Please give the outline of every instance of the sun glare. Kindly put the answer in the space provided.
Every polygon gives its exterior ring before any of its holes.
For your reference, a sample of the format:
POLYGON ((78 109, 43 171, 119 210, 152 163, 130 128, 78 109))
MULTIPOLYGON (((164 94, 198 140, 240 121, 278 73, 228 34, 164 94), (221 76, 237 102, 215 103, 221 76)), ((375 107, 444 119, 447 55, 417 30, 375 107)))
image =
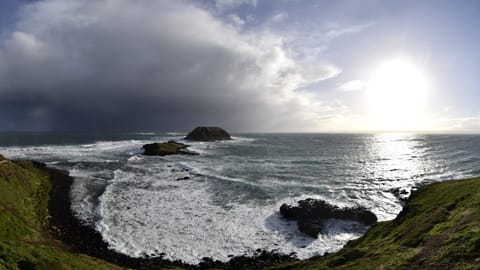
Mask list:
POLYGON ((422 126, 425 116, 426 96, 428 87, 425 78, 416 67, 409 62, 401 59, 397 59, 383 63, 379 67, 372 75, 367 85, 367 95, 370 117, 369 121, 371 129, 378 130, 392 131, 411 130, 423 130, 422 126))

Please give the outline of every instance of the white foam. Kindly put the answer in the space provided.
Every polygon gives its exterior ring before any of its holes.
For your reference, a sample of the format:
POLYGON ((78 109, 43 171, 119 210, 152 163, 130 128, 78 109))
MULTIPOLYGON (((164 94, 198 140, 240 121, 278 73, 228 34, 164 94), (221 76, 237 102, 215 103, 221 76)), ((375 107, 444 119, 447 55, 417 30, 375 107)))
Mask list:
MULTIPOLYGON (((53 145, 30 147, 2 147, 0 152, 9 158, 25 158, 39 160, 51 165, 66 167, 75 178, 71 193, 73 212, 85 222, 95 225, 107 242, 116 250, 132 256, 158 255, 165 252, 165 258, 182 260, 189 263, 197 263, 204 256, 225 261, 232 255, 251 254, 258 248, 289 254, 295 251, 300 259, 337 250, 349 240, 360 236, 365 228, 357 223, 334 220, 327 221, 325 234, 319 235, 318 239, 307 237, 298 231, 296 223, 281 218, 278 212, 281 203, 292 203, 305 198, 318 198, 340 207, 361 205, 373 211, 381 221, 392 219, 400 212, 401 206, 389 189, 411 187, 423 179, 424 175, 433 181, 464 177, 460 170, 454 170, 441 164, 424 164, 425 167, 412 166, 418 163, 409 161, 410 154, 387 159, 380 155, 377 161, 367 155, 364 159, 372 163, 366 169, 375 172, 370 179, 363 175, 359 181, 341 177, 333 179, 323 170, 315 170, 314 166, 305 167, 305 174, 291 169, 297 166, 295 157, 260 156, 248 160, 228 153, 229 147, 248 145, 252 142, 260 139, 237 137, 230 141, 214 142, 186 142, 201 156, 178 155, 159 157, 141 156, 141 148, 143 144, 175 138, 182 139, 177 133, 143 140, 106 141, 77 145, 53 145), (233 199, 226 205, 220 205, 218 198, 222 188, 234 187, 233 192, 258 189, 270 196, 263 204, 233 199), (259 171, 257 180, 254 169, 259 166, 268 166, 268 172, 259 171), (418 171, 423 174, 418 177, 408 178, 409 171, 418 171), (277 189, 283 196, 275 198, 277 189), (247 177, 241 172, 250 172, 247 177), (432 170, 427 166, 436 166, 432 170)), ((249 198, 247 193, 242 199, 249 198)))
POLYGON ((61 162, 59 161, 49 161, 51 162, 46 162, 47 165, 55 165, 61 162))
POLYGON ((232 140, 224 140, 212 142, 193 141, 187 140, 186 140, 182 137, 181 137, 176 140, 189 145, 191 145, 189 149, 198 153, 202 155, 206 155, 211 154, 213 150, 217 148, 228 147, 229 145, 236 144, 247 144, 257 140, 256 138, 252 138, 240 137, 232 136, 232 140))
POLYGON ((257 138, 245 137, 231 136, 232 140, 227 140, 223 142, 230 143, 249 143, 257 140, 257 138))
POLYGON ((176 136, 182 135, 186 135, 186 133, 171 132, 166 133, 169 135, 176 136))
POLYGON ((196 152, 203 156, 209 154, 211 149, 218 147, 218 143, 212 142, 196 142, 188 141, 181 139, 177 140, 188 145, 190 145, 189 150, 196 152))
POLYGON ((250 182, 240 177, 230 177, 222 175, 218 173, 223 167, 222 165, 205 162, 193 161, 187 162, 177 162, 175 165, 180 168, 187 170, 196 175, 201 175, 209 179, 213 179, 223 181, 241 183, 254 186, 260 186, 261 184, 253 182, 250 182))
POLYGON ((134 155, 130 156, 127 160, 127 162, 138 162, 143 160, 143 157, 139 155, 134 155))
POLYGON ((156 133, 152 132, 136 132, 138 133, 134 133, 132 134, 141 135, 156 135, 156 133))
POLYGON ((360 236, 362 232, 346 232, 344 228, 355 225, 333 221, 329 223, 327 233, 316 240, 300 233, 296 228, 296 223, 282 219, 277 211, 283 201, 271 205, 261 206, 250 204, 229 204, 227 208, 214 205, 209 195, 207 183, 200 181, 190 181, 172 182, 171 178, 176 178, 178 173, 167 170, 161 178, 155 175, 145 175, 140 177, 136 174, 117 170, 113 179, 100 200, 100 214, 102 218, 97 224, 97 228, 113 249, 135 257, 165 253, 165 258, 174 260, 178 259, 191 264, 199 263, 202 257, 210 257, 227 262, 229 255, 251 254, 258 248, 276 251, 287 254, 296 252, 299 258, 305 258, 339 249, 346 241, 360 236), (132 181, 148 183, 158 188, 144 188, 140 185, 123 185, 132 181))
POLYGON ((69 145, 50 145, 40 146, 18 147, 8 147, 0 148, 0 150, 6 157, 14 159, 26 159, 24 158, 46 161, 50 161, 50 159, 59 160, 57 159, 67 160, 73 162, 82 162, 86 161, 93 162, 103 162, 116 161, 116 155, 127 151, 141 153, 141 145, 148 141, 130 140, 125 140, 123 141, 101 141, 91 144, 69 145))

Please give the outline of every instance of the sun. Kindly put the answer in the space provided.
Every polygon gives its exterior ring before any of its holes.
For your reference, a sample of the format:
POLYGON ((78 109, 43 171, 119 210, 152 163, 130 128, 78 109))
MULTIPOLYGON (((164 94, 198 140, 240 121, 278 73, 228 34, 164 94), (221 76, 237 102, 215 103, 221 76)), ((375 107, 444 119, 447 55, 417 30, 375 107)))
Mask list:
POLYGON ((402 59, 395 59, 382 63, 372 75, 367 84, 367 96, 369 115, 369 128, 374 130, 393 131, 406 131, 423 130, 422 125, 425 119, 425 110, 427 99, 428 86, 425 78, 419 70, 410 62, 402 59))

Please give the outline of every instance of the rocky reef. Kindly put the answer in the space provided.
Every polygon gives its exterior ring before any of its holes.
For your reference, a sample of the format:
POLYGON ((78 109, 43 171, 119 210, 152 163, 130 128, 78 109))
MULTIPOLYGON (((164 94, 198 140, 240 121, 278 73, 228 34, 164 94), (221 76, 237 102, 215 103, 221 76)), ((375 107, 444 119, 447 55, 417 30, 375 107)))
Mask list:
POLYGON ((169 142, 147 144, 143 145, 144 152, 143 155, 154 156, 164 156, 168 155, 181 154, 198 155, 198 153, 188 150, 189 145, 172 141, 167 141, 169 142))
POLYGON ((345 208, 341 208, 329 204, 322 200, 308 198, 308 199, 298 201, 298 206, 295 206, 284 204, 280 207, 280 212, 284 218, 295 220, 297 220, 299 230, 308 235, 316 238, 323 230, 323 224, 325 220, 331 218, 356 221, 360 222, 366 225, 374 225, 377 221, 377 217, 373 213, 362 207, 345 208))
POLYGON ((230 140, 231 138, 230 134, 223 129, 224 128, 216 127, 196 127, 195 129, 188 134, 185 138, 185 139, 193 141, 211 141, 226 140, 230 140))

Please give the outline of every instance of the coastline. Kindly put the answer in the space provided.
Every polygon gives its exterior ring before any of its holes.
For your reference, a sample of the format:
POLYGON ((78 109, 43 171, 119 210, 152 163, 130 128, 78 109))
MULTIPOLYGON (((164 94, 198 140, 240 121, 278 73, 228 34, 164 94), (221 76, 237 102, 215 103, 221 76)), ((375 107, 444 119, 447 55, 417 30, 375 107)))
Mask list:
POLYGON ((185 264, 179 261, 171 261, 165 260, 160 257, 152 258, 133 258, 109 249, 107 243, 103 241, 102 236, 93 228, 82 224, 73 214, 71 209, 70 192, 70 188, 73 182, 73 178, 67 174, 68 172, 48 167, 42 164, 37 163, 39 167, 49 175, 51 186, 50 197, 48 202, 48 206, 50 217, 50 232, 59 240, 66 244, 71 252, 82 253, 125 267, 154 269, 160 267, 171 267, 194 268, 195 266, 185 264))
POLYGON ((339 252, 297 261, 286 255, 273 254, 259 250, 255 256, 238 256, 225 263, 206 258, 199 265, 191 265, 155 258, 131 258, 108 249, 108 246, 94 229, 84 226, 72 214, 70 207, 70 185, 74 179, 65 172, 46 167, 45 164, 25 160, 13 161, 5 159, 0 154, 0 238, 0 269, 37 269, 41 270, 70 269, 88 270, 93 269, 106 270, 130 268, 141 269, 264 269, 398 269, 477 269, 480 258, 480 177, 432 183, 419 188, 412 194, 401 212, 394 220, 381 222, 373 226, 361 237, 347 243, 339 252))
POLYGON ((82 253, 124 267, 146 269, 176 268, 195 269, 217 268, 224 269, 258 269, 282 263, 297 261, 295 257, 289 255, 281 254, 259 250, 252 256, 241 255, 232 258, 227 262, 223 262, 209 258, 202 258, 202 262, 197 265, 192 265, 186 264, 180 261, 174 261, 166 260, 161 257, 141 258, 134 258, 117 252, 108 248, 108 244, 104 242, 101 235, 93 228, 81 223, 79 219, 75 217, 71 209, 70 190, 73 181, 73 177, 69 176, 68 172, 49 167, 42 163, 34 162, 35 166, 48 174, 51 184, 51 190, 49 196, 48 207, 50 218, 50 225, 49 229, 52 235, 66 245, 70 252, 82 253))

